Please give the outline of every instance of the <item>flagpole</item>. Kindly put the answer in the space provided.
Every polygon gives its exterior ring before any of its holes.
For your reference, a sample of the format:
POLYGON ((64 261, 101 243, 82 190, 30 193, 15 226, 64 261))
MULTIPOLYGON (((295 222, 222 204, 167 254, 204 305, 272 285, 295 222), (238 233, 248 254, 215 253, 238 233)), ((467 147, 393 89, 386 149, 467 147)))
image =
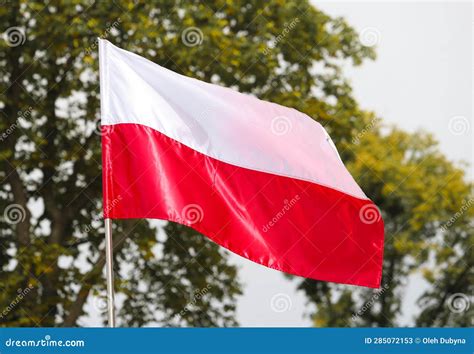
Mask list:
POLYGON ((113 251, 112 228, 112 222, 110 218, 105 218, 105 229, 106 243, 105 247, 106 253, 106 268, 107 290, 107 299, 108 321, 108 326, 113 328, 115 325, 115 315, 114 292, 113 269, 113 251))

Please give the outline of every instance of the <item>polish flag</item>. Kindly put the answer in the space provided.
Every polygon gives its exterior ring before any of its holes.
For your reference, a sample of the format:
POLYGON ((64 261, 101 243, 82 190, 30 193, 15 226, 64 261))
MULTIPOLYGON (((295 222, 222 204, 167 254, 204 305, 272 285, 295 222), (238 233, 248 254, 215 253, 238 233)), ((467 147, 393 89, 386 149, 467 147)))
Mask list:
POLYGON ((99 41, 100 70, 104 217, 114 219, 139 218, 164 219, 191 227, 232 252, 262 265, 288 273, 314 279, 376 288, 380 286, 382 269, 384 226, 379 210, 365 195, 344 166, 332 141, 321 125, 303 113, 222 87, 177 74, 133 53, 121 49, 104 40, 99 41))

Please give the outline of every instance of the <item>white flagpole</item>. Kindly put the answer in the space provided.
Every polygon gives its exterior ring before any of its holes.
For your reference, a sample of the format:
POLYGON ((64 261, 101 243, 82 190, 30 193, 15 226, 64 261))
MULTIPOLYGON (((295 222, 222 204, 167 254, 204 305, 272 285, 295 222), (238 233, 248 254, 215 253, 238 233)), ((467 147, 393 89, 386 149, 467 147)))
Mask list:
POLYGON ((111 219, 107 218, 105 220, 105 229, 106 243, 105 247, 106 255, 106 267, 107 289, 108 327, 115 327, 115 315, 114 292, 113 269, 113 251, 112 228, 112 223, 111 219))
MULTIPOLYGON (((105 246, 106 256, 106 272, 107 294, 108 324, 109 327, 115 327, 115 309, 114 292, 113 269, 113 250, 112 227, 112 222, 110 218, 105 218, 105 236, 106 242, 105 246)), ((106 64, 106 41, 102 40, 98 37, 99 55, 99 63, 100 85, 100 96, 101 118, 104 118, 104 97, 106 81, 106 72, 105 68, 106 64)))

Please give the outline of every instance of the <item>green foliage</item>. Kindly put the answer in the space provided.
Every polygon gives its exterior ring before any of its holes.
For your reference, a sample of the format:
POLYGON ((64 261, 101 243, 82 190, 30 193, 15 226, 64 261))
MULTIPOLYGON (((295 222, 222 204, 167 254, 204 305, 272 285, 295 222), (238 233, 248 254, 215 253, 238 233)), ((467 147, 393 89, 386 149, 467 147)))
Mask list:
MULTIPOLYGON (((0 308, 7 308, 17 296, 17 288, 22 292, 31 284, 32 290, 0 320, 3 326, 34 326, 81 325, 87 300, 103 311, 103 303, 92 300, 91 295, 104 295, 103 266, 103 228, 101 220, 101 163, 100 148, 97 37, 105 37, 117 45, 140 54, 161 65, 183 74, 230 87, 299 109, 322 121, 338 141, 350 143, 353 133, 363 128, 363 117, 339 68, 344 60, 358 65, 366 58, 374 58, 373 50, 361 45, 355 32, 341 19, 333 19, 309 5, 308 1, 229 1, 76 1, 8 1, 8 5, 0 7, 0 21, 3 30, 17 29, 25 37, 18 43, 0 40, 0 132, 9 132, 0 147, 0 211, 15 203, 24 213, 24 220, 16 224, 5 222, 0 223, 0 252, 0 308), (202 35, 197 45, 186 45, 182 37, 188 27, 197 27, 202 35)), ((240 293, 235 267, 228 264, 225 252, 193 231, 174 224, 167 225, 164 232, 145 221, 115 221, 114 238, 116 273, 116 286, 121 304, 120 325, 138 326, 156 323, 166 325, 234 325, 235 297, 240 293)))

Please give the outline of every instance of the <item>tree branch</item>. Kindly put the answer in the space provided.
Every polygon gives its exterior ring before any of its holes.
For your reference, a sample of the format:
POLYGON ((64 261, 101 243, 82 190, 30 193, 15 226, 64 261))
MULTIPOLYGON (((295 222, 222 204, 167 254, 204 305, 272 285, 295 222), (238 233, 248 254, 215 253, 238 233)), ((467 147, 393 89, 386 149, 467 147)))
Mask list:
MULTIPOLYGON (((84 277, 82 282, 83 284, 78 294, 76 299, 69 310, 68 314, 63 323, 63 327, 71 327, 75 325, 77 320, 83 313, 83 307, 93 286, 97 283, 91 280, 100 275, 102 270, 105 265, 105 256, 104 254, 95 265, 93 269, 88 272, 84 277)), ((122 249, 124 242, 128 237, 134 228, 134 224, 130 219, 125 222, 125 230, 118 239, 114 240, 113 249, 115 255, 122 249)))

